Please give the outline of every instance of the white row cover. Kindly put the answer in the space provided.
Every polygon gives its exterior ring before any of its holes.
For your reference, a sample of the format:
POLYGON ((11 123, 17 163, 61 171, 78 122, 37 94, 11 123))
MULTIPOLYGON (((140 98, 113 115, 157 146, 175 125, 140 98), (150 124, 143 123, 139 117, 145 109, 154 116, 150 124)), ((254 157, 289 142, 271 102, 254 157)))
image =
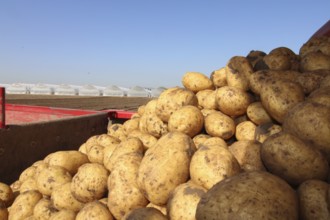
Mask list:
POLYGON ((86 85, 82 86, 62 84, 61 85, 45 84, 32 84, 16 83, 14 84, 0 84, 0 87, 6 87, 6 94, 27 94, 50 95, 66 95, 73 96, 77 95, 82 96, 112 96, 121 97, 125 96, 132 97, 157 97, 167 88, 161 87, 149 89, 137 86, 130 88, 121 87, 113 85, 107 87, 103 87, 91 85, 86 85))

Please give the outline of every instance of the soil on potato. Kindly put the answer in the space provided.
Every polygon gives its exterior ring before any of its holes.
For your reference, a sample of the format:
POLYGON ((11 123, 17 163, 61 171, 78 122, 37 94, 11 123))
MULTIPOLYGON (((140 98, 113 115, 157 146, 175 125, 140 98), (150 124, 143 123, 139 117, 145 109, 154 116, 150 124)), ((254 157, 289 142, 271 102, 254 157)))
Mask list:
POLYGON ((47 95, 35 95, 27 94, 23 95, 11 94, 6 94, 6 103, 13 104, 28 105, 43 106, 63 108, 81 109, 90 110, 96 110, 117 109, 131 111, 137 111, 138 107, 145 104, 153 98, 139 97, 108 97, 102 96, 98 97, 76 96, 69 96, 47 95))

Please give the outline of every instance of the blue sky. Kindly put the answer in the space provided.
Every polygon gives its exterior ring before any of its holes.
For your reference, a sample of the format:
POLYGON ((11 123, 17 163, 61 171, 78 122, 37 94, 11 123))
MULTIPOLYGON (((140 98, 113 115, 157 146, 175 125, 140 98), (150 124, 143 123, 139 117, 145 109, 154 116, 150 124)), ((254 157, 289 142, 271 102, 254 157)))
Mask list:
POLYGON ((262 1, 258 0, 243 1, 189 0, 103 0, 0 0, 0 83, 37 83, 85 85, 90 84, 102 86, 115 85, 129 87, 137 85, 148 87, 166 86, 164 87, 181 86, 181 77, 188 71, 195 71, 210 75, 212 71, 223 67, 231 57, 236 55, 245 56, 252 50, 261 50, 267 53, 276 47, 285 46, 298 53, 301 46, 315 32, 330 19, 330 0, 301 1, 293 0, 262 1))

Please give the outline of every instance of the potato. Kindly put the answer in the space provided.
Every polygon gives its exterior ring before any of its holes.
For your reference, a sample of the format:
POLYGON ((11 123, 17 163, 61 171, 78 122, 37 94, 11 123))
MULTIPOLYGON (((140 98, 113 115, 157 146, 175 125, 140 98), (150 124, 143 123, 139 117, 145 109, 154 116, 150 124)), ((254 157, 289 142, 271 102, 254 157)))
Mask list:
POLYGON ((122 141, 126 139, 126 134, 122 124, 116 123, 114 124, 110 124, 112 125, 108 126, 107 130, 108 130, 107 134, 116 138, 120 140, 121 141, 122 141))
POLYGON ((189 177, 189 166, 191 157, 196 149, 196 148, 191 138, 186 134, 179 132, 169 132, 169 133, 160 138, 152 148, 148 149, 143 158, 140 165, 137 178, 139 188, 144 194, 149 201, 157 205, 163 205, 167 202, 170 192, 177 186, 187 181, 189 177))
POLYGON ((201 112, 203 115, 205 117, 210 114, 215 112, 219 112, 219 111, 211 109, 201 109, 201 112))
POLYGON ((213 84, 211 80, 205 75, 201 73, 197 72, 188 72, 186 73, 185 73, 182 79, 182 83, 185 88, 192 91, 196 93, 202 90, 209 89, 213 89, 213 84))
POLYGON ((200 146, 207 146, 205 147, 209 146, 214 145, 221 147, 227 148, 228 147, 227 144, 222 138, 218 137, 211 137, 209 138, 203 142, 200 146))
POLYGON ((202 90, 198 92, 197 91, 196 96, 198 100, 198 104, 199 108, 204 109, 217 109, 216 96, 216 94, 215 90, 202 90))
POLYGON ((261 152, 261 143, 260 143, 256 141, 246 140, 242 140, 244 141, 237 141, 232 144, 228 147, 228 149, 236 159, 240 166, 242 171, 248 172, 253 171, 264 171, 266 170, 261 159, 260 150, 261 152))
POLYGON ((196 96, 192 91, 185 89, 177 87, 173 87, 175 88, 171 88, 167 89, 161 93, 158 99, 156 109, 156 115, 164 122, 168 122, 170 115, 176 110, 186 105, 192 105, 196 106, 198 105, 198 101, 196 96))
POLYGON ((52 193, 51 195, 51 199, 52 203, 56 209, 61 210, 65 209, 67 210, 71 210, 75 212, 77 212, 83 207, 84 203, 81 202, 76 199, 73 195, 71 191, 71 182, 69 182, 55 188, 52 193))
POLYGON ((102 147, 107 147, 107 146, 115 144, 120 143, 120 139, 117 138, 107 134, 100 134, 102 135, 98 135, 96 139, 97 144, 104 146, 102 147))
POLYGON ((77 214, 76 216, 76 220, 112 220, 114 219, 108 208, 104 205, 98 201, 94 201, 86 204, 84 206, 77 214))
POLYGON ((152 203, 150 203, 145 207, 149 208, 148 207, 154 208, 158 210, 164 215, 166 216, 167 214, 167 209, 166 205, 161 205, 163 206, 159 205, 156 205, 152 203))
POLYGON ((262 103, 260 102, 254 102, 250 104, 247 109, 247 115, 250 120, 257 125, 258 125, 270 122, 272 121, 271 117, 269 115, 262 105, 262 103))
POLYGON ((10 187, 10 186, 4 183, 0 182, 0 201, 3 201, 5 203, 6 207, 10 206, 12 203, 14 199, 14 196, 13 191, 10 187))
POLYGON ((167 220, 168 218, 162 213, 158 210, 152 207, 146 207, 144 208, 138 208, 133 210, 126 214, 123 218, 123 220, 167 220))
POLYGON ((78 149, 78 151, 84 154, 88 154, 87 153, 86 147, 87 145, 88 144, 84 143, 83 144, 82 143, 78 149))
POLYGON ((150 113, 148 114, 143 114, 145 115, 141 116, 139 126, 140 131, 144 133, 147 133, 157 138, 158 138, 167 133, 168 131, 167 124, 162 121, 155 113, 150 113))
POLYGON ((320 86, 321 88, 330 86, 330 74, 326 76, 325 76, 321 83, 320 82, 320 86))
POLYGON ((322 36, 320 37, 314 37, 312 38, 302 45, 299 51, 299 55, 302 57, 311 52, 315 52, 319 51, 325 54, 330 56, 330 52, 329 47, 330 49, 330 43, 329 36, 322 36))
POLYGON ((271 136, 262 144, 261 155, 262 160, 268 171, 282 178, 294 186, 298 185, 309 179, 325 180, 327 177, 329 169, 328 163, 325 157, 316 149, 294 136, 285 132, 281 132, 271 136))
MULTIPOLYGON (((284 52, 277 50, 279 48, 272 50, 270 53, 263 57, 263 61, 268 68, 268 69, 273 70, 287 70, 291 69, 291 60, 294 59, 284 52)), ((290 50, 292 54, 290 55, 294 56, 294 53, 290 50)))
POLYGON ((49 165, 54 166, 59 166, 65 168, 72 175, 74 175, 82 164, 89 162, 88 157, 84 154, 82 152, 71 150, 67 150, 69 151, 59 151, 52 153, 45 157, 44 162, 45 162, 49 165))
POLYGON ((237 140, 254 140, 255 136, 256 125, 253 122, 249 121, 245 121, 240 123, 236 126, 236 131, 235 135, 237 140))
POLYGON ((124 122, 123 124, 123 128, 125 132, 125 134, 128 136, 129 135, 131 131, 139 129, 139 126, 140 118, 132 118, 134 119, 130 119, 124 122))
POLYGON ((27 179, 21 183, 20 190, 19 188, 20 193, 22 193, 26 191, 33 190, 38 190, 37 181, 37 179, 33 177, 31 177, 27 179))
POLYGON ((314 146, 315 148, 320 150, 326 157, 329 163, 330 161, 330 108, 317 103, 303 102, 296 105, 289 111, 284 120, 283 126, 283 130, 299 138, 308 144, 308 143, 314 146))
POLYGON ((330 213, 328 208, 329 206, 329 202, 327 198, 328 193, 329 189, 329 184, 323 181, 317 180, 307 180, 300 185, 297 191, 299 200, 300 212, 300 219, 323 219, 325 220, 330 218, 330 213))
POLYGON ((208 190, 209 189, 218 182, 222 180, 231 176, 236 175, 240 172, 240 167, 235 157, 230 153, 228 149, 214 145, 208 146, 202 146, 196 151, 191 160, 190 165, 190 174, 191 180, 208 190))
POLYGON ((22 171, 22 173, 20 175, 18 180, 22 182, 23 182, 27 179, 32 177, 33 178, 35 177, 36 171, 36 166, 33 166, 33 165, 29 167, 22 171))
POLYGON ((42 195, 39 191, 27 191, 20 194, 15 200, 10 208, 8 218, 8 220, 17 220, 24 219, 32 215, 33 215, 33 210, 35 206, 39 201, 41 198, 42 200, 42 195))
POLYGON ((271 117, 275 119, 278 123, 283 123, 285 115, 290 109, 298 103, 304 101, 304 93, 300 85, 296 83, 290 81, 278 80, 272 80, 265 82, 265 86, 261 87, 261 102, 263 106, 271 117))
POLYGON ((210 138, 211 138, 211 136, 206 134, 201 133, 201 134, 196 135, 193 139, 193 141, 197 149, 198 149, 203 142, 210 138))
POLYGON ((186 134, 191 137, 193 137, 199 133, 200 133, 203 127, 204 123, 204 118, 201 112, 197 107, 188 105, 182 107, 174 112, 173 113, 170 117, 168 123, 168 130, 171 132, 178 131, 186 134))
POLYGON ((252 96, 251 96, 246 92, 238 88, 227 86, 219 88, 218 88, 216 92, 216 100, 219 110, 225 114, 229 116, 239 116, 245 114, 248 107, 252 102, 252 96))
POLYGON ((40 220, 45 220, 50 218, 53 214, 57 212, 57 211, 53 206, 51 202, 48 198, 41 198, 35 206, 34 205, 33 214, 34 218, 40 220))
POLYGON ((142 142, 144 151, 145 151, 150 148, 156 143, 158 139, 156 138, 152 135, 151 134, 142 132, 138 130, 134 130, 127 136, 129 137, 133 137, 137 138, 142 142))
POLYGON ((219 111, 218 112, 214 112, 205 117, 205 123, 204 123, 207 134, 208 134, 215 137, 219 137, 225 140, 227 140, 231 138, 235 133, 235 124, 233 119, 219 111))
POLYGON ((320 86, 321 82, 325 77, 315 71, 313 72, 305 72, 298 75, 295 81, 296 82, 301 85, 305 94, 309 94, 315 90, 320 86))
POLYGON ((249 89, 249 80, 248 80, 250 76, 253 72, 253 69, 248 59, 242 56, 233 56, 228 62, 225 68, 226 74, 226 80, 229 87, 233 87, 246 91, 249 89))
POLYGON ((223 67, 219 69, 214 71, 211 73, 210 78, 213 84, 216 88, 219 88, 223 86, 226 86, 227 84, 226 76, 226 72, 225 67, 223 67))
POLYGON ((276 176, 264 171, 252 171, 250 172, 245 172, 235 176, 230 177, 218 183, 209 190, 201 199, 197 207, 196 214, 196 220, 209 219, 298 219, 298 201, 296 193, 285 181, 276 176))
POLYGON ((300 70, 303 72, 319 70, 330 70, 330 55, 326 55, 319 51, 315 51, 317 52, 311 52, 302 57, 300 64, 300 70))
POLYGON ((246 55, 247 60, 248 60, 253 68, 254 69, 255 69, 255 65, 260 61, 261 61, 266 54, 265 52, 257 50, 252 50, 252 52, 251 50, 247 56, 246 55))
POLYGON ((103 163, 104 167, 110 171, 110 167, 108 166, 112 166, 109 164, 111 164, 110 159, 113 153, 119 144, 115 144, 111 145, 110 147, 110 145, 104 148, 103 151, 104 158, 103 159, 103 163))
POLYGON ((129 153, 120 156, 116 162, 114 167, 109 177, 108 182, 108 187, 110 190, 108 196, 108 207, 111 212, 116 219, 122 219, 125 214, 134 209, 141 207, 145 207, 149 203, 142 193, 138 187, 136 178, 138 171, 143 155, 138 153, 129 153))
POLYGON ((75 220, 76 216, 76 213, 70 210, 61 210, 57 212, 52 215, 49 220, 75 220))
POLYGON ((8 218, 8 209, 7 209, 5 204, 4 202, 0 200, 0 219, 7 220, 8 218))
POLYGON ((109 160, 106 164, 107 164, 107 169, 111 171, 114 167, 116 162, 121 155, 129 153, 136 153, 143 154, 144 151, 143 144, 140 140, 140 139, 134 137, 130 137, 123 141, 116 147, 111 156, 109 160))
POLYGON ((283 130, 281 126, 277 124, 271 123, 273 122, 267 122, 269 123, 265 123, 258 126, 257 127, 255 131, 255 140, 261 143, 263 143, 266 139, 274 134, 281 132, 283 130))
POLYGON ((314 91, 308 96, 307 100, 311 102, 318 103, 326 106, 330 108, 330 86, 326 87, 322 87, 314 91))
POLYGON ((182 184, 175 188, 175 189, 171 194, 167 204, 168 216, 168 218, 173 220, 180 219, 195 219, 196 210, 198 202, 199 202, 201 197, 206 193, 206 189, 192 182, 188 182, 182 184))
POLYGON ((71 181, 72 177, 68 171, 64 168, 63 167, 50 165, 50 166, 42 170, 38 176, 37 177, 37 186, 39 191, 44 195, 50 196, 53 190, 58 186, 71 181))
POLYGON ((105 168, 105 167, 99 164, 95 163, 87 163, 79 167, 77 174, 72 178, 71 189, 72 194, 75 198, 81 202, 85 203, 90 202, 96 199, 99 199, 103 197, 107 190, 107 180, 109 173, 105 168))
POLYGON ((271 80, 287 80, 295 82, 297 78, 301 73, 300 73, 296 71, 289 70, 285 71, 267 70, 259 70, 261 71, 257 71, 250 75, 249 82, 250 86, 250 90, 256 95, 260 95, 261 89, 264 85, 265 87, 265 82, 271 80))
POLYGON ((91 144, 87 146, 86 147, 86 152, 88 159, 86 163, 89 162, 94 163, 98 163, 103 165, 104 153, 104 146, 103 146, 99 144, 91 144))

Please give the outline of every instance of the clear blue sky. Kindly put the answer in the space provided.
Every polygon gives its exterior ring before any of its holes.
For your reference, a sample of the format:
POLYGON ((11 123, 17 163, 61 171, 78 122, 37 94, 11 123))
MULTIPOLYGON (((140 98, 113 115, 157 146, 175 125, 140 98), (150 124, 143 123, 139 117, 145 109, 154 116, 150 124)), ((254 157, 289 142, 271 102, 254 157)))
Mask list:
POLYGON ((88 0, 0 0, 0 83, 13 83, 18 82, 31 83, 72 84, 81 85, 90 84, 103 86, 114 85, 129 87, 136 85, 151 87, 166 86, 164 87, 181 86, 182 75, 188 71, 199 71, 209 76, 212 71, 223 67, 232 56, 238 55, 245 56, 252 50, 261 50, 267 53, 276 47, 285 46, 298 53, 301 46, 318 29, 330 19, 330 0, 280 0, 274 1, 256 0, 226 1, 214 0, 88 0))

